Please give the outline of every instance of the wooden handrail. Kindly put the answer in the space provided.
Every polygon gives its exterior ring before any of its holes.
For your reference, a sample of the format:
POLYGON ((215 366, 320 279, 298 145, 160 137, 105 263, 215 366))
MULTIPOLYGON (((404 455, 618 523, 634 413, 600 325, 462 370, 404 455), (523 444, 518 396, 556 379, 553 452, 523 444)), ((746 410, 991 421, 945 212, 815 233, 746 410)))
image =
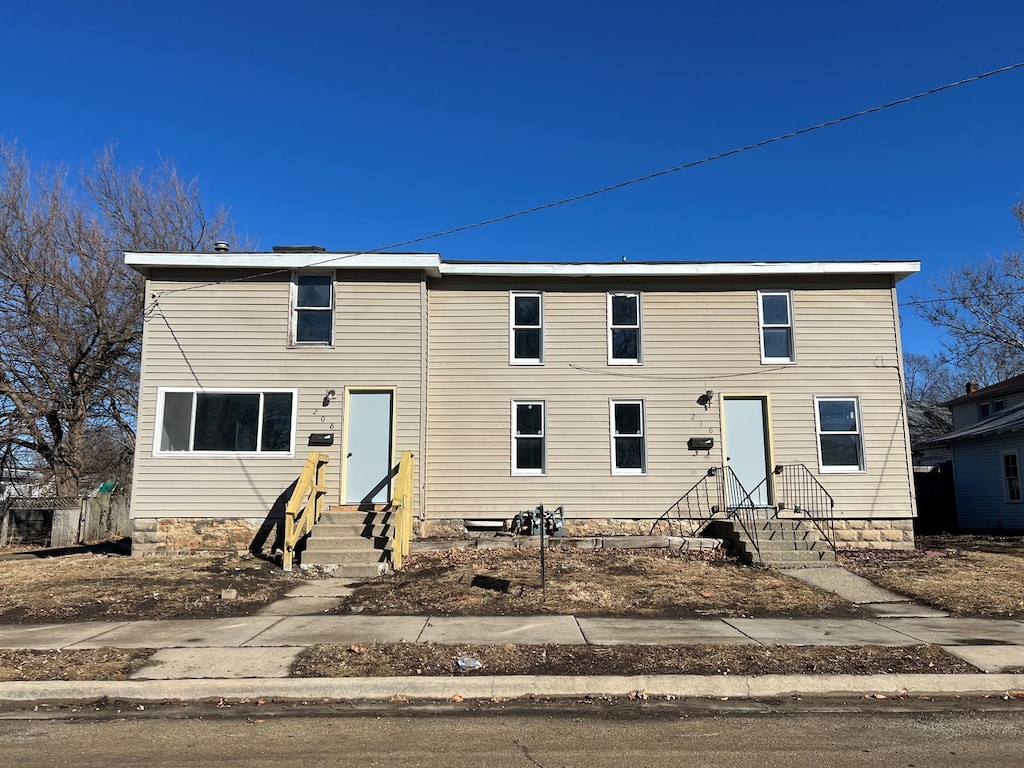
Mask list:
POLYGON ((309 455, 286 506, 285 513, 284 547, 282 566, 284 571, 291 571, 295 548, 299 541, 310 532, 322 515, 325 495, 327 491, 325 480, 325 469, 330 457, 326 454, 313 452, 309 455))
POLYGON ((409 551, 409 546, 412 534, 414 491, 414 459, 411 451, 404 451, 401 455, 399 467, 395 482, 392 500, 392 513, 395 517, 392 547, 392 565, 396 570, 401 569, 403 560, 409 551))

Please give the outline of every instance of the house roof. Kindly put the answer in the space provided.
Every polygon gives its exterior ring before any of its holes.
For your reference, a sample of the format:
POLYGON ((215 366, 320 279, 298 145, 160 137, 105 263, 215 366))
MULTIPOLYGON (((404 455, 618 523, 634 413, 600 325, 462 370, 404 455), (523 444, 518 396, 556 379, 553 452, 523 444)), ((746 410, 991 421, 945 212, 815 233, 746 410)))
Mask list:
POLYGON ((448 275, 474 276, 575 277, 604 276, 657 277, 734 275, 749 276, 836 275, 857 275, 880 274, 891 275, 898 281, 920 271, 920 261, 824 261, 802 262, 724 262, 692 261, 624 262, 521 262, 445 261, 437 253, 377 253, 309 251, 290 251, 269 253, 193 252, 156 253, 152 252, 129 252, 125 254, 125 263, 143 273, 154 267, 275 269, 298 269, 318 267, 337 269, 386 269, 421 270, 433 277, 448 275))
POLYGON ((995 384, 958 397, 948 401, 944 405, 948 407, 972 401, 988 399, 1002 395, 1012 394, 1024 391, 1024 374, 1001 381, 995 384))
POLYGON ((936 444, 976 438, 980 438, 1003 434, 1012 433, 1024 430, 1024 403, 1001 411, 966 428, 948 433, 924 442, 924 444, 936 444))

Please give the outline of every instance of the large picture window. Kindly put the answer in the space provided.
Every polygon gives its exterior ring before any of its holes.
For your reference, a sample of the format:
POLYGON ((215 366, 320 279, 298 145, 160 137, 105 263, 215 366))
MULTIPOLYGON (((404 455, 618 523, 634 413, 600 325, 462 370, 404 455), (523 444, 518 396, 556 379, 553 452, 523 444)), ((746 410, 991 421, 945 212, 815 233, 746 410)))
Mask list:
POLYGON ((163 453, 188 452, 252 453, 289 453, 293 452, 294 391, 163 391, 159 400, 159 439, 157 451, 163 453))
POLYGON ((641 297, 639 293, 609 293, 607 310, 608 320, 608 360, 610 364, 640 364, 642 359, 641 316, 641 297))
POLYGON ((819 458, 821 470, 825 472, 841 472, 862 471, 864 467, 863 439, 859 403, 858 399, 854 397, 838 398, 816 398, 816 416, 819 441, 819 458))
POLYGON ((613 474, 624 474, 641 475, 646 473, 646 444, 644 404, 643 400, 620 401, 611 401, 611 421, 612 467, 613 474))
POLYGON ((762 361, 766 363, 786 363, 795 361, 795 356, 791 294, 787 292, 759 292, 762 361))
POLYGON ((334 295, 334 274, 309 274, 295 273, 293 283, 293 306, 292 343, 299 345, 331 345, 333 341, 334 295))
POLYGON ((512 473, 519 475, 544 475, 546 471, 546 444, 545 403, 541 401, 513 401, 512 406, 513 430, 513 456, 512 473))
POLYGON ((514 291, 510 296, 510 364, 540 365, 543 361, 543 298, 540 292, 523 293, 514 291))

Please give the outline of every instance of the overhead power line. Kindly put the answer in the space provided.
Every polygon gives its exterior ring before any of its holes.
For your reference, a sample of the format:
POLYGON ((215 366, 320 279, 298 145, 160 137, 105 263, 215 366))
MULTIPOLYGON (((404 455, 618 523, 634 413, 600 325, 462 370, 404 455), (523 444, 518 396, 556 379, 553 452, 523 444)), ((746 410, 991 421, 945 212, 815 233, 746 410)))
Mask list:
MULTIPOLYGON (((1024 67, 1024 61, 931 88, 924 91, 816 124, 739 147, 572 196, 522 209, 517 211, 368 250, 325 258, 308 266, 313 267, 326 265, 356 256, 378 254, 439 238, 507 221, 619 190, 631 186, 790 139, 883 111, 942 92, 1024 67)), ((276 269, 267 272, 159 292, 165 295, 212 285, 258 278, 288 271, 276 269)))

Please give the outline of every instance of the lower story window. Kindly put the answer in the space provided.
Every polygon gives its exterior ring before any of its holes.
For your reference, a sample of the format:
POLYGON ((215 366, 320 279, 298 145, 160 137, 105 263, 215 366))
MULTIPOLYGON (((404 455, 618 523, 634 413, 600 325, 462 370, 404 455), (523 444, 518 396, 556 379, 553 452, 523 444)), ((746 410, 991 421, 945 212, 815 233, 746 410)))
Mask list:
POLYGON ((816 398, 816 416, 818 435, 820 464, 822 471, 842 472, 847 471, 862 471, 864 467, 863 440, 858 397, 837 398, 823 398, 816 398))
POLYGON ((1002 455, 1003 485, 1004 483, 1004 497, 1007 502, 1021 502, 1022 498, 1018 453, 1014 452, 1007 452, 1002 455))
POLYGON ((612 474, 628 474, 641 475, 646 473, 645 418, 643 400, 621 401, 611 401, 612 474))
POLYGON ((295 391, 163 391, 159 403, 159 435, 158 452, 284 453, 292 453, 295 391))
POLYGON ((545 405, 544 401, 512 401, 513 433, 513 464, 512 468, 513 474, 532 475, 544 475, 546 471, 545 444, 546 440, 545 405))

